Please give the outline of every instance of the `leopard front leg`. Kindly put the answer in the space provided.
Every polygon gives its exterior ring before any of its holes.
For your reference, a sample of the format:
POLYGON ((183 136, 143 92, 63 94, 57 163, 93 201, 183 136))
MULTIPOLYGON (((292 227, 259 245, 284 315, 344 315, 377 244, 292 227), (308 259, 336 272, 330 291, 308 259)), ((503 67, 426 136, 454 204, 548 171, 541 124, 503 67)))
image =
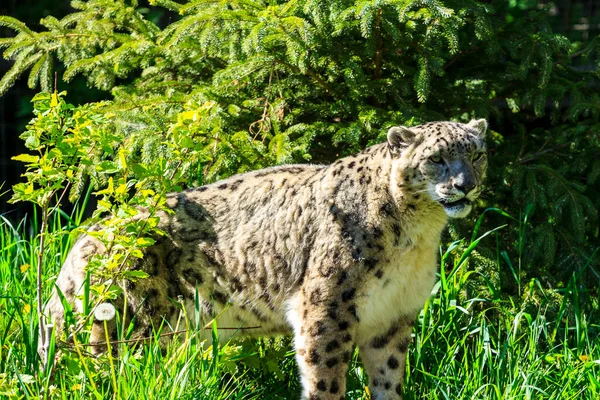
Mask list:
POLYGON ((372 400, 401 400, 403 388, 406 363, 406 354, 411 338, 412 327, 414 323, 413 318, 400 318, 390 326, 385 327, 385 330, 364 335, 358 338, 360 356, 370 381, 369 387, 372 400))
MULTIPOLYGON (((310 400, 337 400, 345 398, 348 363, 352 355, 357 318, 353 295, 353 288, 349 288, 345 291, 330 290, 322 277, 311 277, 290 303, 288 311, 288 317, 294 329, 294 340, 303 390, 301 399, 310 400)), ((338 281, 341 277, 329 277, 338 281)))

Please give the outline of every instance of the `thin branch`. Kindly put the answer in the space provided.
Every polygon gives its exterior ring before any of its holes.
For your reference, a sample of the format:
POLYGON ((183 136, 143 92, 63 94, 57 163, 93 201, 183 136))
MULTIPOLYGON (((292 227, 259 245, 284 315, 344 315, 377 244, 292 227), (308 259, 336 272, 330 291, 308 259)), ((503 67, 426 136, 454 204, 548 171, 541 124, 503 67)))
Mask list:
POLYGON ((306 73, 303 73, 299 67, 290 64, 282 60, 276 59, 275 58, 275 62, 288 68, 292 69, 293 72, 305 75, 307 75, 315 80, 327 93, 333 97, 337 98, 332 88, 328 85, 326 81, 315 72, 309 69, 306 70, 306 73))
POLYGON ((570 143, 565 143, 551 148, 539 151, 531 155, 529 155, 525 157, 520 158, 516 161, 520 164, 525 164, 535 160, 544 155, 548 153, 556 152, 557 150, 561 149, 570 145, 570 143))
POLYGON ((49 211, 48 218, 50 218, 53 214, 59 207, 61 202, 65 195, 68 191, 69 187, 70 187, 72 182, 70 181, 68 181, 68 182, 64 189, 63 190, 61 195, 57 201, 55 206, 49 211))
MULTIPOLYGON (((126 339, 114 341, 110 341, 110 344, 118 344, 137 343, 150 341, 156 339, 156 336, 149 336, 133 339, 126 339)), ((78 346, 89 347, 97 346, 106 345, 106 342, 100 342, 76 344, 71 343, 62 341, 60 343, 65 347, 74 347, 78 346)), ((170 337, 184 333, 189 332, 195 330, 189 329, 185 329, 161 334, 157 337, 161 338, 164 337, 170 337)), ((242 330, 259 329, 263 326, 253 326, 251 327, 240 327, 236 328, 230 327, 218 327, 217 330, 242 330)), ((213 327, 204 327, 199 330, 211 330, 213 327)))
POLYGON ((382 10, 378 9, 376 16, 376 25, 375 25, 377 40, 377 48, 375 54, 375 64, 374 79, 381 79, 381 69, 383 61, 384 44, 381 32, 381 16, 382 10))
POLYGON ((443 68, 445 70, 449 68, 454 64, 460 60, 463 56, 468 55, 475 53, 480 50, 480 46, 475 46, 471 48, 470 49, 461 51, 457 54, 444 65, 443 68))
POLYGON ((45 244, 45 240, 47 227, 48 211, 48 204, 44 204, 42 207, 42 216, 40 232, 40 240, 37 258, 37 282, 36 280, 37 298, 38 326, 40 346, 42 350, 42 354, 40 354, 45 369, 47 367, 48 359, 48 347, 50 338, 46 336, 47 331, 45 325, 45 319, 43 314, 42 291, 42 278, 45 244))

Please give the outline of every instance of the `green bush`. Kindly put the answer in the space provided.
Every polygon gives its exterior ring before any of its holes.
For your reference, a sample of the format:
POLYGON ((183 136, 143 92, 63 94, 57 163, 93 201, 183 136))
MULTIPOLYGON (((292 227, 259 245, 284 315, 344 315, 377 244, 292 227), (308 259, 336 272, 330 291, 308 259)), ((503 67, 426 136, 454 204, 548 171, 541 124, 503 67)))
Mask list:
MULTIPOLYGON (((89 177, 104 197, 98 210, 126 216, 137 203, 159 207, 164 192, 213 181, 235 173, 281 163, 312 161, 325 162, 383 139, 383 131, 395 124, 413 125, 432 120, 451 119, 463 121, 484 116, 492 122, 489 190, 482 205, 503 208, 525 223, 513 224, 500 235, 515 245, 500 261, 522 281, 542 275, 544 285, 567 285, 575 271, 583 282, 597 283, 600 276, 595 250, 600 246, 598 222, 600 163, 597 154, 600 147, 599 37, 579 43, 553 31, 550 9, 529 1, 420 0, 324 1, 189 1, 153 0, 149 9, 134 1, 91 0, 71 2, 74 12, 59 20, 49 15, 40 22, 47 30, 37 33, 12 17, 0 17, 0 24, 15 30, 17 36, 0 39, 6 59, 14 60, 14 66, 0 81, 0 93, 4 93, 21 74, 28 74, 28 84, 52 93, 55 61, 65 65, 65 81, 82 74, 92 87, 112 92, 112 101, 85 106, 98 141, 83 163, 72 165, 78 183, 89 177), (170 16, 166 27, 152 21, 158 9, 170 16), (518 265, 507 254, 518 253, 518 265)), ((502 289, 509 294, 522 293, 512 280, 502 289)), ((80 182, 70 196, 76 198, 85 188, 80 182)), ((493 251, 481 250, 482 256, 492 257, 493 251)))

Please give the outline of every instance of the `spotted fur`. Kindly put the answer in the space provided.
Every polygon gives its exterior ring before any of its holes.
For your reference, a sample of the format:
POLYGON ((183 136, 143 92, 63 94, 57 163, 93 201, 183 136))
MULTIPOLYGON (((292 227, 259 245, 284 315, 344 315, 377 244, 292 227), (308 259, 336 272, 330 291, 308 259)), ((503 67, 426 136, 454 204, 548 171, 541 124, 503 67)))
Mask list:
MULTIPOLYGON (((174 328, 181 311, 177 304, 181 298, 192 320, 197 303, 200 307, 202 324, 217 316, 219 327, 259 327, 242 331, 249 335, 293 334, 303 389, 302 399, 344 399, 348 362, 356 345, 370 379, 372 399, 401 399, 406 355, 414 320, 429 295, 435 280, 436 258, 440 235, 449 217, 464 217, 479 194, 486 167, 484 136, 487 125, 483 119, 468 123, 434 122, 412 128, 394 127, 389 130, 387 142, 370 147, 358 154, 341 159, 328 166, 304 165, 281 166, 238 175, 213 184, 168 195, 166 203, 173 213, 160 213, 160 228, 168 234, 145 251, 144 258, 135 266, 151 275, 147 279, 125 283, 123 288, 127 301, 126 315, 135 316, 137 330, 142 336, 165 320, 174 328)), ((80 311, 81 303, 75 296, 82 288, 88 259, 93 253, 105 251, 103 245, 91 236, 81 236, 69 254, 57 281, 58 286, 80 311)), ((49 312, 61 325, 62 305, 55 295, 48 305, 49 312)), ((101 343, 104 337, 100 328, 92 331, 92 342, 101 343)), ((221 332, 221 339, 228 340, 231 330, 221 332)))

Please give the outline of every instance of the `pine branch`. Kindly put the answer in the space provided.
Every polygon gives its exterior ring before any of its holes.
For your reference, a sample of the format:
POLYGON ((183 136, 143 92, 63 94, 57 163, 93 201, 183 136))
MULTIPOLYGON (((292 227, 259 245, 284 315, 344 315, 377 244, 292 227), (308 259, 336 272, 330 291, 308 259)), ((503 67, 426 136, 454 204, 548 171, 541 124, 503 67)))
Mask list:
POLYGON ((25 24, 15 18, 8 16, 0 16, 0 26, 4 26, 9 28, 19 33, 23 33, 31 38, 35 37, 35 33, 28 28, 25 24))

